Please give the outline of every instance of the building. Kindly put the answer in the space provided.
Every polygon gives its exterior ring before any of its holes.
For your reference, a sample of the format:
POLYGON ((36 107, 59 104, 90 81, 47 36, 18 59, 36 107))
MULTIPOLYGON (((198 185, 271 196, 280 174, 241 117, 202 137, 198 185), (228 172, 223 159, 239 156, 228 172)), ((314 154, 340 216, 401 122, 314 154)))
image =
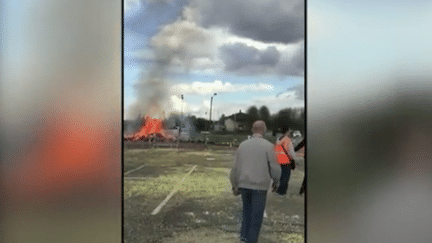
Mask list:
POLYGON ((225 125, 218 122, 218 124, 217 122, 214 126, 214 131, 224 131, 225 129, 225 125))
POLYGON ((251 127, 250 126, 254 121, 254 119, 250 116, 246 114, 241 112, 241 109, 239 112, 228 117, 224 120, 224 124, 227 131, 231 132, 240 131, 250 131, 251 127))

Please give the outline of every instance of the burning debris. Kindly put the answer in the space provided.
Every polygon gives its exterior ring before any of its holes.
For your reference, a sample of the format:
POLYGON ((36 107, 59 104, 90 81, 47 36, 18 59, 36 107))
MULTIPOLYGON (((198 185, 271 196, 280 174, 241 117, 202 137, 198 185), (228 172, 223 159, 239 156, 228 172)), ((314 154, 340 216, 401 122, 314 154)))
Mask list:
POLYGON ((176 140, 176 137, 168 131, 164 129, 164 125, 162 120, 153 118, 147 116, 142 119, 144 120, 143 121, 140 130, 132 135, 126 136, 123 138, 127 141, 136 141, 140 140, 149 141, 172 141, 176 140))

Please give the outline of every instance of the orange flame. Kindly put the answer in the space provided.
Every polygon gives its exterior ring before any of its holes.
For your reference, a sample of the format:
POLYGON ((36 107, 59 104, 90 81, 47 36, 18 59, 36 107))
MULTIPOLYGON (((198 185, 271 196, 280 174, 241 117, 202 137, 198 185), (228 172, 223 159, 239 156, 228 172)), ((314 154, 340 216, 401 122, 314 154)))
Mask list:
POLYGON ((139 131, 131 136, 127 137, 125 137, 126 140, 130 140, 134 141, 139 140, 144 140, 148 138, 153 135, 155 135, 159 137, 160 138, 164 138, 166 137, 165 132, 163 128, 163 124, 162 120, 151 118, 147 115, 143 120, 144 125, 141 127, 140 131, 139 131))

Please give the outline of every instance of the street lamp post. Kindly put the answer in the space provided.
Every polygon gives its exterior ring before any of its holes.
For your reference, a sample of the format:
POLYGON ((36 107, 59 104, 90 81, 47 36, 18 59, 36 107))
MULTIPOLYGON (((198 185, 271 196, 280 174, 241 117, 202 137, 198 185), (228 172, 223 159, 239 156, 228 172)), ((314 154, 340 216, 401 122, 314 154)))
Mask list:
POLYGON ((182 93, 181 95, 181 111, 180 122, 178 135, 177 144, 177 149, 179 144, 181 134, 182 120, 183 104, 183 100, 184 98, 182 93))
POLYGON ((180 135, 182 126, 183 114, 183 102, 184 98, 182 93, 181 96, 181 113, 180 120, 179 133, 179 137, 180 135))
MULTIPOLYGON (((217 95, 217 93, 213 93, 215 94, 211 97, 210 112, 209 117, 210 122, 210 126, 211 126, 212 120, 211 121, 212 109, 212 105, 213 97, 217 95)), ((209 130, 210 132, 210 128, 209 126, 209 130)))

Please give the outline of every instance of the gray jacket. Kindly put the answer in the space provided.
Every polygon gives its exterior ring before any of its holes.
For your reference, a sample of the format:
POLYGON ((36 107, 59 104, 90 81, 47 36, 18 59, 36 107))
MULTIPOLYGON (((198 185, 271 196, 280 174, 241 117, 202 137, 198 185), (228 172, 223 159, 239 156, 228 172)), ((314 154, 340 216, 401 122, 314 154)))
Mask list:
POLYGON ((238 188, 243 188, 259 190, 268 190, 272 179, 276 186, 279 186, 279 179, 281 175, 281 169, 279 164, 277 163, 274 150, 274 145, 258 134, 254 134, 251 139, 249 139, 241 143, 238 148, 235 155, 233 168, 230 174, 230 180, 233 187, 238 188))

